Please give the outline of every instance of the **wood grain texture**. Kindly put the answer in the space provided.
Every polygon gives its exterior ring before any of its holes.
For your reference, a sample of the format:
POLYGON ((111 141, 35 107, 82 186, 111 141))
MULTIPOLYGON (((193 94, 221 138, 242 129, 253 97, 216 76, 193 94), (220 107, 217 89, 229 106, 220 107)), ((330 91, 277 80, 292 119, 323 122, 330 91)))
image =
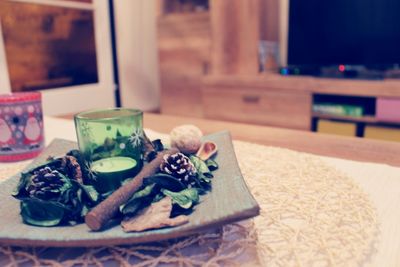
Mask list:
POLYGON ((211 23, 212 35, 212 51, 211 55, 212 69, 213 74, 258 74, 258 50, 259 34, 259 9, 260 5, 259 0, 232 0, 228 1, 210 0, 211 23))
POLYGON ((210 47, 210 24, 208 11, 190 14, 171 14, 158 17, 158 47, 161 85, 161 112, 169 114, 184 114, 188 116, 202 117, 201 94, 201 87, 203 75, 207 72, 209 67, 210 47))
MULTIPOLYGON (((213 181, 213 190, 201 198, 201 203, 195 207, 194 211, 189 217, 189 223, 178 227, 159 229, 137 233, 124 233, 119 225, 102 232, 91 232, 84 223, 71 227, 52 227, 46 228, 29 226, 22 223, 19 213, 19 202, 10 195, 19 181, 17 175, 0 184, 0 200, 2 207, 0 214, 0 244, 15 245, 44 246, 56 246, 61 247, 76 246, 83 247, 141 243, 184 236, 219 227, 225 224, 253 217, 259 214, 259 207, 246 186, 237 163, 230 136, 228 132, 222 132, 205 137, 205 140, 213 141, 218 144, 219 150, 216 160, 219 165, 219 169, 215 171, 213 181)), ((76 147, 76 143, 59 139, 54 141, 44 153, 39 157, 34 165, 44 161, 50 155, 60 155, 72 148, 76 147)))
POLYGON ((375 80, 362 80, 340 79, 320 78, 308 76, 294 76, 288 77, 273 73, 265 73, 267 74, 251 75, 237 75, 233 76, 225 75, 211 75, 204 77, 203 83, 207 86, 224 86, 251 87, 260 90, 267 90, 271 88, 292 90, 294 94, 298 91, 306 91, 314 93, 330 94, 359 96, 388 97, 400 97, 400 80, 393 79, 375 80))
POLYGON ((161 110, 162 114, 179 115, 195 117, 203 117, 203 109, 201 99, 202 94, 201 91, 201 78, 193 76, 189 77, 183 76, 167 75, 169 76, 162 77, 162 84, 166 86, 162 88, 161 95, 161 110))
POLYGON ((202 93, 202 100, 205 118, 258 124, 283 127, 296 129, 311 130, 311 115, 312 97, 309 92, 296 92, 296 94, 289 90, 270 89, 261 91, 250 87, 215 87, 212 86, 203 88, 202 93))
MULTIPOLYGON (((274 126, 279 126, 298 129, 311 130, 310 124, 312 115, 310 111, 312 107, 312 98, 313 94, 327 94, 332 95, 373 97, 400 98, 400 80, 385 80, 377 81, 334 79, 319 78, 308 76, 295 76, 289 77, 271 73, 266 74, 252 75, 212 75, 204 77, 202 90, 203 100, 203 108, 205 112, 206 118, 215 119, 226 119, 231 121, 257 123, 274 126), (244 114, 236 116, 232 114, 239 114, 246 111, 235 99, 235 95, 242 94, 264 95, 273 94, 270 92, 279 92, 286 95, 286 99, 276 97, 274 104, 276 112, 264 110, 261 109, 252 113, 244 114), (219 95, 225 92, 224 105, 227 105, 230 114, 221 107, 215 106, 213 97, 219 99, 219 95), (292 107, 287 108, 288 101, 292 107), (274 114, 275 118, 267 116, 274 114), (229 105, 232 103, 236 103, 236 105, 229 105)), ((371 117, 361 121, 372 122, 371 117)))
POLYGON ((265 40, 277 42, 279 41, 279 0, 260 0, 260 15, 259 19, 260 23, 260 39, 265 40))
POLYGON ((310 132, 262 126, 240 123, 226 122, 214 120, 153 114, 147 113, 144 117, 144 126, 157 131, 165 133, 169 133, 173 127, 182 124, 194 124, 201 128, 205 133, 210 133, 225 130, 229 130, 234 139, 272 146, 287 148, 303 152, 307 152, 315 154, 353 160, 369 162, 383 163, 395 166, 400 166, 400 143, 365 139, 352 137, 343 137, 332 135, 310 132))

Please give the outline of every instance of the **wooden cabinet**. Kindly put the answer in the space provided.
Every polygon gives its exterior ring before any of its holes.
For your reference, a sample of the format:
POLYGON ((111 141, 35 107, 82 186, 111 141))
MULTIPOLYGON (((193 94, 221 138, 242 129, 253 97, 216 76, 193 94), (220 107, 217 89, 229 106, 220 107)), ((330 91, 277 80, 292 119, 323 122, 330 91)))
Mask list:
MULTIPOLYGON (((307 76, 283 76, 276 74, 271 73, 260 75, 213 75, 209 75, 203 79, 202 101, 205 116, 210 119, 221 119, 284 127, 298 129, 311 130, 312 120, 323 119, 361 123, 361 128, 368 124, 381 124, 399 126, 397 112, 400 101, 400 81, 387 79, 379 81, 329 79, 307 76), (326 96, 333 97, 337 100, 342 97, 359 104, 361 99, 366 99, 367 103, 373 102, 373 106, 378 98, 377 113, 374 106, 361 117, 333 115, 312 112, 313 100, 316 101, 316 96, 326 96), (393 117, 388 120, 387 115, 382 117, 383 105, 386 110, 390 110, 393 117)), ((358 136, 362 136, 360 129, 358 136)))
POLYGON ((311 126, 311 108, 312 98, 310 93, 305 91, 294 92, 291 90, 286 90, 270 88, 265 88, 261 90, 258 88, 234 87, 204 87, 202 96, 203 106, 203 111, 206 118, 268 125, 298 129, 306 130, 310 130, 311 126))

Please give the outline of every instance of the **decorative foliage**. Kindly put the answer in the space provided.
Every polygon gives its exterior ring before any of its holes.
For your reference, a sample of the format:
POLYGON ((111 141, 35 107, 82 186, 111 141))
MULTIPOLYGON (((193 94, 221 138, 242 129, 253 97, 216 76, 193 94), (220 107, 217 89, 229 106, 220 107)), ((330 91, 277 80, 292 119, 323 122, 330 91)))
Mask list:
POLYGON ((53 226, 63 224, 75 224, 83 221, 83 217, 87 211, 99 201, 99 194, 92 186, 83 184, 81 179, 79 180, 74 177, 70 177, 72 165, 65 162, 73 162, 75 168, 72 173, 76 173, 77 168, 76 164, 78 164, 75 158, 71 156, 66 156, 62 158, 53 159, 45 164, 31 170, 25 173, 22 173, 21 178, 13 196, 21 201, 21 214, 22 218, 25 223, 37 226, 53 226))
POLYGON ((189 209, 199 202, 199 196, 198 191, 194 188, 189 188, 183 190, 179 192, 174 192, 164 189, 161 192, 165 195, 171 197, 172 201, 172 203, 178 205, 182 208, 185 209, 189 209))

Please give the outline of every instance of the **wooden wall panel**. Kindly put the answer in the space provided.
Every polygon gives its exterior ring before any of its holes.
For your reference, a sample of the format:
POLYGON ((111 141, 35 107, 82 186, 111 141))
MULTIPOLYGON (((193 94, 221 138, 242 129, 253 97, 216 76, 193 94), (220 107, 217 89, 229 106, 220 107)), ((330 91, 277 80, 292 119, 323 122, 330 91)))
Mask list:
POLYGON ((260 40, 265 40, 277 42, 279 41, 279 0, 260 0, 260 15, 259 19, 260 23, 260 40))
POLYGON ((226 1, 214 0, 210 0, 211 25, 212 31, 212 51, 211 58, 213 74, 258 74, 258 53, 259 31, 259 9, 260 5, 259 0, 232 0, 226 1))
POLYGON ((201 13, 178 14, 171 14, 158 17, 158 45, 160 68, 161 88, 161 112, 167 114, 198 117, 202 117, 203 113, 201 99, 201 93, 202 79, 208 70, 210 54, 210 21, 208 12, 199 12, 201 13))

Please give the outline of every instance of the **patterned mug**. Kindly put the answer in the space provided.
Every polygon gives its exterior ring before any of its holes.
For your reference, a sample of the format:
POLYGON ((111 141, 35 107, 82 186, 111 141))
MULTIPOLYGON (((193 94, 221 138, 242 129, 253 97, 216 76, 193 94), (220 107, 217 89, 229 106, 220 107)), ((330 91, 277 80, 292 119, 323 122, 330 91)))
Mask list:
POLYGON ((30 92, 28 93, 17 93, 0 95, 0 161, 6 162, 23 160, 35 157, 41 152, 44 146, 43 115, 42 116, 41 94, 38 92, 30 92))

